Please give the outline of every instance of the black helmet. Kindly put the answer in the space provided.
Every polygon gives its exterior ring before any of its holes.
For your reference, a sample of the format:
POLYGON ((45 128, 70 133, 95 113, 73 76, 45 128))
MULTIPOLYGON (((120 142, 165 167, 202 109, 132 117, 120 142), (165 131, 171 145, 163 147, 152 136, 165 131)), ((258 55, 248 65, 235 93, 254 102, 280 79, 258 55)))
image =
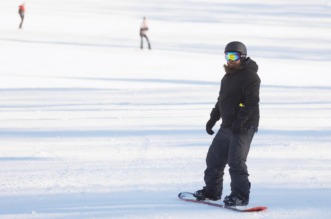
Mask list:
POLYGON ((233 42, 228 43, 225 48, 225 51, 223 52, 231 52, 229 51, 235 52, 239 52, 243 55, 246 56, 247 54, 247 50, 245 45, 241 42, 237 41, 233 41, 233 42))

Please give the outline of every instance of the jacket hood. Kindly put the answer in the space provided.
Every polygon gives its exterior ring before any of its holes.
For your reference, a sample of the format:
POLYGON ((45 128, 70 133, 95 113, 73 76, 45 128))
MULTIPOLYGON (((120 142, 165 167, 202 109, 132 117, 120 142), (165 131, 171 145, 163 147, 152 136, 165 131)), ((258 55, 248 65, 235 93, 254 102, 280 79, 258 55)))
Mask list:
POLYGON ((242 69, 246 69, 245 70, 250 72, 253 73, 257 73, 258 69, 258 67, 257 63, 250 58, 248 58, 250 57, 246 58, 242 64, 242 69))

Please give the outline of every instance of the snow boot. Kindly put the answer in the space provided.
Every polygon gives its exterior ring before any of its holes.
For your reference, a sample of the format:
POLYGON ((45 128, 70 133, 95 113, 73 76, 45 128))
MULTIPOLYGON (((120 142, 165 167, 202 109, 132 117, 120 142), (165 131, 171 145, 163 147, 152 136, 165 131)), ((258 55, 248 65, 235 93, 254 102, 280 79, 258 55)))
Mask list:
POLYGON ((203 189, 196 191, 193 196, 197 198, 197 200, 201 201, 204 200, 209 200, 216 201, 221 199, 221 196, 220 195, 211 193, 204 188, 203 189))
POLYGON ((238 193, 237 194, 231 193, 230 195, 225 197, 223 201, 227 207, 228 206, 234 207, 237 206, 247 206, 249 202, 249 198, 247 196, 247 198, 238 193))

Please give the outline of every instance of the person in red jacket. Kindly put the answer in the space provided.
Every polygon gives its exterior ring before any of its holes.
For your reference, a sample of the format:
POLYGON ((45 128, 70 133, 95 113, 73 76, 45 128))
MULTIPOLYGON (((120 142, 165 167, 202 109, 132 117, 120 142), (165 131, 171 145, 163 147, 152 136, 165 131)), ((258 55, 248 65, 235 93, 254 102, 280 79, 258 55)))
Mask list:
POLYGON ((19 26, 19 29, 22 29, 23 21, 24 21, 25 9, 25 3, 21 4, 23 5, 19 5, 19 11, 18 12, 21 18, 21 22, 19 26))

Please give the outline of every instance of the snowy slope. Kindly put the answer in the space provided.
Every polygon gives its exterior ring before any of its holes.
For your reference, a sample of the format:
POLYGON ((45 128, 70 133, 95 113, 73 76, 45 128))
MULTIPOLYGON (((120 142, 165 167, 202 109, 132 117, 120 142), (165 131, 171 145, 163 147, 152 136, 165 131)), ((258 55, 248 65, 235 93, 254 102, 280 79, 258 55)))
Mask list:
MULTIPOLYGON (((247 218, 330 218, 331 184, 331 84, 330 79, 331 57, 331 2, 327 0, 272 0, 268 1, 220 0, 126 0, 118 1, 96 0, 26 0, 27 12, 23 30, 18 30, 19 20, 17 9, 21 1, 0 0, 0 140, 0 218, 18 219, 25 218, 247 218), (206 153, 212 138, 205 133, 204 126, 217 97, 224 64, 223 51, 225 44, 233 40, 241 40, 247 45, 249 54, 259 65, 259 74, 262 80, 261 93, 261 126, 253 141, 248 161, 252 186, 250 206, 265 205, 270 208, 263 213, 240 214, 210 207, 181 202, 176 196, 181 191, 194 191, 202 187, 206 153), (140 50, 139 27, 144 15, 149 20, 152 51, 140 50)), ((229 175, 226 174, 224 195, 229 194, 229 175)))

